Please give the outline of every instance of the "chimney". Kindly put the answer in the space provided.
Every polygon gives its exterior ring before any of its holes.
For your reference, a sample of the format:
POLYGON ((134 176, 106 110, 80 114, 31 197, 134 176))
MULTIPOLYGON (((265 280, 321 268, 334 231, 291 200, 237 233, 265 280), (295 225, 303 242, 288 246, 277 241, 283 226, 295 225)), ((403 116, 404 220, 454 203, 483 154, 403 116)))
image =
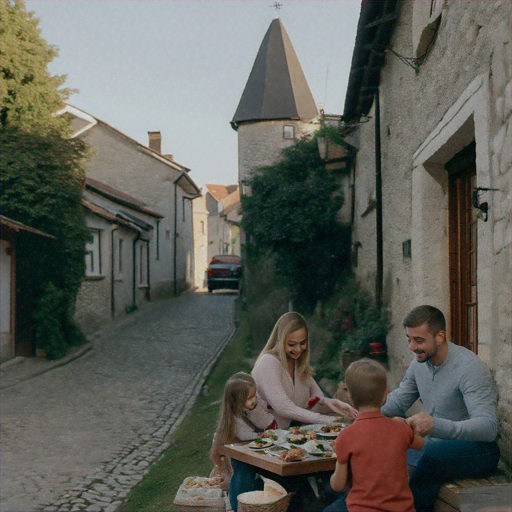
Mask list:
POLYGON ((159 131, 153 131, 155 132, 148 131, 149 141, 149 148, 153 150, 158 153, 161 153, 161 132, 159 131))

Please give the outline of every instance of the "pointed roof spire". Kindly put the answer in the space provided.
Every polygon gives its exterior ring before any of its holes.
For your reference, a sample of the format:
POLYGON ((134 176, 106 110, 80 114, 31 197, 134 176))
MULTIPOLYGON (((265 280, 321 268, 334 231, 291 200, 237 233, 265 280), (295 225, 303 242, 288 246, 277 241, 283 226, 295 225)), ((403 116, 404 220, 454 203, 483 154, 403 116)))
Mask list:
POLYGON ((232 122, 235 129, 237 124, 244 121, 253 121, 277 119, 310 119, 316 117, 318 113, 315 103, 301 67, 290 40, 280 19, 274 19, 271 24, 262 42, 251 72, 232 122))

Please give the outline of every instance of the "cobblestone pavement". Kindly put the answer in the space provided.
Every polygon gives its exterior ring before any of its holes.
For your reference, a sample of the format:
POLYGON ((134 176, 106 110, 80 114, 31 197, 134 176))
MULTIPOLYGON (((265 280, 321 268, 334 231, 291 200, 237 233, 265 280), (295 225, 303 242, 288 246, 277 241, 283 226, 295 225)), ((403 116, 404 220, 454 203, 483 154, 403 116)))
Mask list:
MULTIPOLYGON (((1 498, 0 507, 2 512, 57 511, 83 510, 98 512, 114 511, 168 445, 168 435, 180 422, 194 401, 208 372, 233 332, 234 294, 186 293, 179 297, 163 301, 106 331, 93 342, 94 349, 67 364, 7 387, 1 393, 1 498)), ((14 366, 3 373, 8 376, 17 370, 14 366)))

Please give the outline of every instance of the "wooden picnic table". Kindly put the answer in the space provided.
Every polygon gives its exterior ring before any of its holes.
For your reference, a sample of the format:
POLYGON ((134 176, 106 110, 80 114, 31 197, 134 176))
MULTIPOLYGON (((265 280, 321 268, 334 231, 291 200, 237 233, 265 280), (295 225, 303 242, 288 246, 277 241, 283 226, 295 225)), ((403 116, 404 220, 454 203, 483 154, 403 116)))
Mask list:
POLYGON ((234 459, 271 472, 281 476, 302 475, 327 471, 334 471, 336 464, 336 457, 318 457, 310 455, 302 461, 285 462, 274 456, 266 454, 264 451, 256 451, 247 447, 248 442, 244 443, 227 444, 220 448, 219 452, 223 455, 230 457, 234 459))

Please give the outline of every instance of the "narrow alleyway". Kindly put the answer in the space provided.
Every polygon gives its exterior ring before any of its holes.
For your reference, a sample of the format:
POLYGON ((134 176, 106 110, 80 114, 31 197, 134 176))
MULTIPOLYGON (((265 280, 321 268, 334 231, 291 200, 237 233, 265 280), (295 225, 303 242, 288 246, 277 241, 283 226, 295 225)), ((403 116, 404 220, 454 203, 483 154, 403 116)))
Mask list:
POLYGON ((115 329, 111 329, 94 342, 94 350, 66 365, 2 390, 1 399, 1 512, 17 512, 63 510, 113 511, 166 447, 166 437, 173 425, 180 420, 201 388, 202 380, 234 329, 233 318, 235 293, 187 293, 179 297, 164 301, 124 322, 115 329))

